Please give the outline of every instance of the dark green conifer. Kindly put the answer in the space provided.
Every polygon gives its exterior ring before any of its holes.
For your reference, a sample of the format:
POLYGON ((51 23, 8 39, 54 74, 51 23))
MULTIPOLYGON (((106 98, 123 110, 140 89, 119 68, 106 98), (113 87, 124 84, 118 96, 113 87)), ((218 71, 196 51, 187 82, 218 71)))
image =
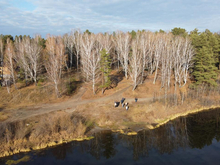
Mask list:
POLYGON ((207 30, 206 31, 202 33, 198 33, 198 30, 196 29, 192 32, 191 32, 190 36, 192 40, 192 44, 194 45, 196 52, 195 56, 194 57, 194 62, 193 75, 195 80, 195 84, 198 85, 205 83, 206 84, 216 86, 217 84, 216 82, 218 73, 216 65, 217 61, 216 60, 215 54, 217 50, 215 47, 216 47, 216 41, 211 32, 207 30))
POLYGON ((101 89, 102 87, 102 92, 103 94, 105 90, 109 87, 110 87, 111 83, 111 80, 109 74, 110 76, 111 68, 111 60, 109 52, 108 54, 107 52, 104 48, 101 52, 100 50, 101 57, 100 64, 101 68, 100 69, 102 73, 102 82, 101 89))

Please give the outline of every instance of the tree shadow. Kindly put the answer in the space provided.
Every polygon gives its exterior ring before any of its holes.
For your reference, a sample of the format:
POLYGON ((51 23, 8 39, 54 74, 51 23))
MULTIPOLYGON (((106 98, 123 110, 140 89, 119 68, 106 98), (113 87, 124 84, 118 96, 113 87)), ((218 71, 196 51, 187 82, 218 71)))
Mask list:
POLYGON ((69 96, 77 92, 77 90, 82 86, 80 85, 84 82, 80 81, 76 81, 75 79, 74 79, 70 80, 70 81, 66 83, 66 88, 67 88, 65 92, 64 93, 65 95, 69 96))
POLYGON ((124 71, 117 71, 115 74, 111 75, 110 76, 111 84, 111 88, 117 87, 118 83, 122 81, 124 77, 125 74, 124 71))

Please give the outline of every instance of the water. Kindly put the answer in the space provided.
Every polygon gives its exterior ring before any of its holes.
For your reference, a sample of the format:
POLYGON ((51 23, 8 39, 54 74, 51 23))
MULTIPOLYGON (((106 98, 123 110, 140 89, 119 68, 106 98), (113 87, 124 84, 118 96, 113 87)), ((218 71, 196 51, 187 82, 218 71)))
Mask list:
POLYGON ((23 153, 0 159, 0 164, 4 164, 10 160, 21 161, 17 164, 45 165, 52 164, 66 164, 64 165, 72 164, 76 165, 81 164, 123 164, 129 165, 130 164, 183 164, 219 164, 220 160, 220 127, 219 119, 220 115, 220 109, 207 111, 185 117, 181 117, 162 126, 154 130, 144 131, 139 132, 137 136, 127 136, 107 131, 95 134, 95 138, 89 141, 77 142, 73 142, 42 150, 29 152, 30 153, 23 153), (27 157, 30 159, 23 159, 27 157))

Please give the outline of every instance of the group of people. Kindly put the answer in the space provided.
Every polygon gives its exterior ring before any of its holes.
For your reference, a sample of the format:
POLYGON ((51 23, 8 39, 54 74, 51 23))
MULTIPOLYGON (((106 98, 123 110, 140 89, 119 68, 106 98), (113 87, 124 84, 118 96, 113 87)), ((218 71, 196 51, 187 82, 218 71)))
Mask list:
MULTIPOLYGON (((119 103, 121 102, 122 107, 125 107, 127 111, 129 108, 129 103, 127 102, 125 102, 125 98, 122 98, 121 101, 119 102, 115 101, 115 102, 114 106, 117 107, 121 104, 119 103)), ((137 100, 139 99, 135 98, 135 102, 137 102, 137 100)))

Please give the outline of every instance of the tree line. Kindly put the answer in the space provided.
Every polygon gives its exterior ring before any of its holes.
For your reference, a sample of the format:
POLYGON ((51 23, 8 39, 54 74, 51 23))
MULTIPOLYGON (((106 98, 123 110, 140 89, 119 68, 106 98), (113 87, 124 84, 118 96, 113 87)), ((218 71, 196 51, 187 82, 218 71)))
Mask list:
POLYGON ((133 91, 140 84, 142 84, 148 75, 152 74, 154 78, 152 83, 154 84, 158 81, 160 81, 161 88, 169 88, 174 80, 175 90, 177 86, 184 86, 187 82, 189 76, 195 85, 204 84, 213 85, 217 85, 217 77, 220 64, 220 35, 217 33, 213 33, 208 30, 204 32, 200 32, 196 29, 188 33, 183 28, 173 28, 170 33, 162 30, 158 32, 144 31, 139 31, 125 32, 119 31, 111 33, 101 33, 95 34, 88 31, 82 32, 77 29, 61 36, 47 35, 46 40, 37 35, 32 38, 29 36, 16 36, 14 40, 11 35, 0 35, 0 55, 3 59, 5 68, 6 66, 10 73, 10 78, 16 87, 17 74, 25 80, 30 80, 37 84, 39 76, 46 73, 48 79, 53 83, 55 91, 58 97, 61 96, 58 87, 62 77, 64 70, 69 71, 74 69, 78 72, 81 72, 86 81, 91 81, 94 95, 97 83, 102 82, 101 88, 106 89, 111 85, 109 76, 112 68, 122 69, 126 78, 131 78, 133 85, 133 91))

